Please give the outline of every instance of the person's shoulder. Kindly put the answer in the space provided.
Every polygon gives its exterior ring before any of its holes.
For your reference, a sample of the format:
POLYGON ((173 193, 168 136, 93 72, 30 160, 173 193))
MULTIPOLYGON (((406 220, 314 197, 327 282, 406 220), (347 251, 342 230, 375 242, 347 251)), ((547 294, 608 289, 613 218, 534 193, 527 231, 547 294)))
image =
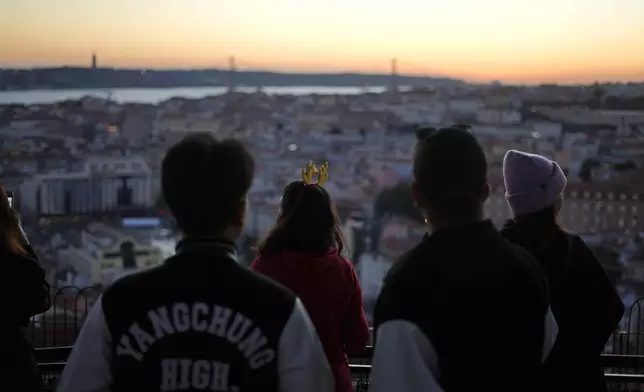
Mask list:
POLYGON ((433 278, 433 274, 427 274, 419 270, 427 265, 429 261, 427 255, 425 243, 421 243, 416 246, 398 258, 394 262, 385 275, 380 294, 381 299, 389 298, 395 302, 402 301, 411 293, 416 291, 421 285, 425 289, 431 289, 432 285, 428 280, 433 278))
POLYGON ((428 251, 428 242, 423 240, 411 249, 404 253, 396 259, 386 275, 385 280, 395 281, 396 280, 406 279, 412 277, 416 274, 418 268, 425 264, 429 258, 428 251))
POLYGON ((603 267, 596 255, 591 248, 580 235, 562 230, 562 236, 565 236, 567 246, 568 258, 568 268, 582 269, 586 270, 591 269, 597 270, 597 267, 603 267))
POLYGON ((504 270, 502 274, 498 274, 508 280, 504 284, 508 283, 524 289, 537 290, 542 295, 547 295, 547 286, 545 273, 536 257, 522 247, 507 240, 503 239, 503 247, 505 250, 504 263, 500 265, 504 270))
POLYGON ((342 272, 345 277, 351 279, 356 272, 353 263, 342 255, 336 253, 329 257, 330 261, 329 262, 342 272))
POLYGON ((590 249, 583 238, 578 234, 574 233, 561 229, 559 234, 567 240, 569 245, 572 250, 585 249, 590 249))
POLYGON ((161 276, 165 268, 163 264, 140 271, 137 271, 119 278, 105 288, 103 295, 105 297, 109 297, 117 293, 134 291, 139 290, 142 288, 159 287, 156 283, 156 281, 160 281, 161 276))
POLYGON ((0 252, 0 260, 2 261, 3 269, 7 276, 16 276, 18 275, 23 276, 25 275, 36 276, 44 278, 45 272, 38 261, 32 258, 27 255, 17 254, 3 248, 0 252))
POLYGON ((418 298, 424 298, 425 306, 429 307, 436 298, 431 293, 435 286, 430 280, 434 278, 431 274, 427 274, 419 269, 428 262, 422 242, 396 260, 386 274, 376 303, 375 320, 377 325, 390 320, 399 319, 412 320, 418 316, 418 298))
POLYGON ((253 271, 240 265, 239 264, 240 274, 240 279, 245 280, 244 285, 252 288, 253 292, 259 296, 256 298, 267 298, 267 296, 290 302, 294 301, 296 297, 294 293, 289 288, 274 280, 262 274, 253 271))
POLYGON ((537 258, 531 253, 523 247, 508 240, 509 239, 502 238, 500 242, 501 245, 499 249, 501 258, 507 262, 503 264, 510 269, 517 267, 522 269, 526 269, 532 272, 540 272, 541 268, 537 258))
POLYGON ((499 235, 508 240, 515 243, 514 239, 521 234, 520 233, 517 228, 516 223, 511 219, 507 219, 498 231, 499 235))

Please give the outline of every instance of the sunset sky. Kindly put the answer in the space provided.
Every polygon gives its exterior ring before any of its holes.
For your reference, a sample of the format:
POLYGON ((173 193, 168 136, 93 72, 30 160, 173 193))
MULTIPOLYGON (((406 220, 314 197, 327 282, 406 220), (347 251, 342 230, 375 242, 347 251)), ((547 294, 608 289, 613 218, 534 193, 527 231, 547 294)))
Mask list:
POLYGON ((542 82, 644 81, 644 0, 358 0, 0 0, 0 67, 21 67, 63 65, 89 65, 92 51, 97 51, 99 66, 158 68, 226 67, 228 56, 235 56, 239 70, 259 69, 302 72, 338 72, 347 71, 387 73, 391 57, 399 59, 399 73, 460 77, 471 81, 542 82))

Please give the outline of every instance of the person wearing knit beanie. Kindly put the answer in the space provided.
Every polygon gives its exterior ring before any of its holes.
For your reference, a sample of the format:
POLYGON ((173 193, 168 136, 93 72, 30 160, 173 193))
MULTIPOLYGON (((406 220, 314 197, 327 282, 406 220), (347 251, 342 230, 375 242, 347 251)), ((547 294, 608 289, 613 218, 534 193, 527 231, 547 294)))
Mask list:
POLYGON ((506 192, 505 197, 514 216, 526 215, 540 211, 555 203, 565 188, 567 181, 565 174, 557 163, 539 155, 513 150, 509 150, 505 155, 503 163, 503 174, 506 192))
POLYGON ((542 369, 540 390, 551 392, 584 391, 605 392, 607 385, 600 354, 622 319, 625 307, 597 257, 580 236, 560 226, 557 218, 562 202, 562 193, 566 185, 566 178, 558 164, 542 156, 511 150, 505 154, 503 169, 507 201, 514 216, 506 222, 500 231, 501 236, 511 243, 525 250, 536 258, 548 282, 550 304, 558 327, 558 333, 552 351, 545 361, 542 369))

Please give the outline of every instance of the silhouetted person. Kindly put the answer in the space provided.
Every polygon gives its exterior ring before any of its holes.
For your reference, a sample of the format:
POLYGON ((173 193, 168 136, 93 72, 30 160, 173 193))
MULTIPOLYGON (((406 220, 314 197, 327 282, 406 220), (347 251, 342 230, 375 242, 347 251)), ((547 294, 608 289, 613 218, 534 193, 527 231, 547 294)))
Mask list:
POLYGON ((121 184, 117 190, 117 203, 118 207, 131 207, 133 203, 133 191, 129 183, 129 177, 121 177, 121 184))
POLYGON ((59 390, 64 392, 83 391, 229 391, 332 392, 334 380, 319 339, 301 302, 290 290, 239 265, 235 241, 243 231, 248 204, 247 196, 254 174, 254 160, 241 143, 232 140, 218 141, 207 135, 196 135, 187 138, 170 148, 162 162, 161 179, 163 196, 184 236, 177 246, 177 252, 160 266, 124 277, 108 287, 90 311, 71 353, 61 378, 59 390))
POLYGON ((413 161, 413 180, 411 191, 428 224, 427 233, 420 243, 394 264, 386 276, 375 310, 375 345, 370 391, 375 392, 426 392, 430 391, 467 392, 478 390, 491 391, 536 391, 543 360, 551 348, 556 334, 556 325, 549 308, 546 282, 537 262, 528 252, 504 240, 491 223, 483 218, 483 204, 489 195, 486 158, 480 145, 469 130, 459 127, 436 130, 419 130, 413 161))
POLYGON ((294 291, 302 300, 319 335, 336 379, 336 392, 353 392, 347 356, 358 356, 363 354, 369 338, 369 328, 364 314, 362 293, 357 276, 350 262, 341 255, 345 244, 335 207, 328 193, 318 184, 307 185, 302 181, 293 181, 285 188, 276 223, 267 236, 259 245, 259 255, 250 268, 276 280, 294 291))
POLYGON ((137 267, 135 250, 132 242, 127 241, 122 243, 120 247, 120 251, 123 263, 123 267, 127 269, 132 269, 137 267))
POLYGON ((4 359, 0 368, 0 382, 13 391, 30 392, 43 391, 43 382, 37 366, 27 328, 31 317, 46 311, 50 308, 49 286, 45 280, 45 272, 41 267, 22 230, 17 214, 10 208, 7 196, 2 186, 0 186, 0 264, 3 276, 8 280, 0 286, 0 298, 4 299, 0 329, 0 348, 4 359))
POLYGON ((557 224, 557 216, 563 202, 562 193, 566 185, 566 179, 558 164, 541 156, 510 150, 504 158, 504 177, 506 189, 506 197, 514 218, 508 221, 501 232, 510 241, 522 246, 538 259, 548 279, 552 309, 559 328, 559 333, 554 348, 545 364, 546 374, 544 390, 550 392, 578 390, 591 392, 606 391, 606 383, 600 357, 605 344, 623 316, 624 306, 598 260, 580 237, 564 230, 557 224))

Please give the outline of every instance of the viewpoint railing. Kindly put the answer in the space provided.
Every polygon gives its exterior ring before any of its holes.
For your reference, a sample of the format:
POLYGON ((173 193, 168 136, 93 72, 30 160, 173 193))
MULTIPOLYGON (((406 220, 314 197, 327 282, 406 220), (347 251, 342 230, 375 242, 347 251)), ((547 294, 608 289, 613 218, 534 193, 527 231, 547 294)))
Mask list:
MULTIPOLYGON (((88 311, 101 292, 100 287, 79 288, 75 287, 52 288, 52 307, 48 312, 34 317, 30 330, 41 372, 48 387, 54 388, 69 353, 88 311)), ((632 304, 625 317, 626 329, 615 331, 607 343, 602 359, 610 391, 644 391, 644 297, 632 304)), ((353 374, 356 391, 365 391, 368 386, 372 348, 368 346, 363 357, 352 359, 351 369, 353 374)))
MULTIPOLYGON (((603 354, 601 360, 606 371, 606 380, 609 391, 644 391, 644 355, 625 355, 603 354)), ((54 389, 65 365, 66 360, 72 348, 71 346, 36 348, 35 353, 43 379, 48 387, 54 389)), ((364 357, 353 359, 350 365, 354 386, 356 392, 367 391, 369 384, 369 375, 371 368, 369 363, 372 347, 367 347, 364 357), (363 363, 352 363, 357 361, 363 363)))

